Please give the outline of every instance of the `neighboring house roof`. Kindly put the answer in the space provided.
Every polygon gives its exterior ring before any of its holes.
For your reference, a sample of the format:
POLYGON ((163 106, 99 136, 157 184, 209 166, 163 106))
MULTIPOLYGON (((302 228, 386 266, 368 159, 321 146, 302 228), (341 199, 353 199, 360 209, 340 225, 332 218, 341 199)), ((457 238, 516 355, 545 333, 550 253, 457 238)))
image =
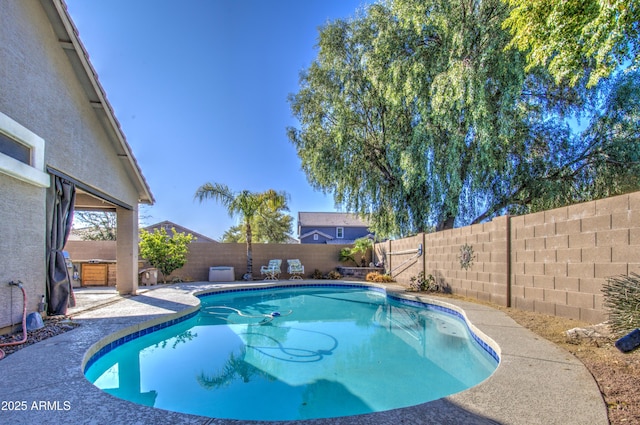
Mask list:
POLYGON ((298 225, 301 227, 368 227, 368 223, 357 215, 352 213, 330 212, 298 212, 298 225))
POLYGON ((175 228, 178 233, 182 233, 191 234, 197 238, 194 242, 211 242, 218 243, 218 241, 208 237, 189 229, 185 227, 174 223, 170 221, 163 221, 143 228, 144 230, 151 231, 154 229, 164 228, 167 229, 175 228))
POLYGON ((317 234, 324 237, 325 238, 330 240, 334 239, 334 237, 318 230, 313 230, 311 231, 306 233, 302 235, 300 235, 300 238, 301 240, 312 235, 317 234))
POLYGON ((90 62, 88 53, 79 38, 79 33, 68 12, 66 4, 63 0, 41 0, 43 7, 48 16, 61 47, 67 54, 74 70, 87 96, 90 103, 98 115, 102 115, 103 121, 107 131, 110 135, 118 156, 123 162, 126 170, 135 186, 138 193, 138 202, 146 204, 153 204, 155 200, 127 141, 122 130, 111 105, 107 99, 106 94, 98 79, 97 73, 90 62))

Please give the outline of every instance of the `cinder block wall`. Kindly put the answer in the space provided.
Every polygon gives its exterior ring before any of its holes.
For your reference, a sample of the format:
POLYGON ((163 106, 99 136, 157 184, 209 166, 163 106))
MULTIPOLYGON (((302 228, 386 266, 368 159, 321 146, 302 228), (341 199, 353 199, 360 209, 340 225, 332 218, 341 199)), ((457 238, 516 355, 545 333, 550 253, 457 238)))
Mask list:
POLYGON ((420 272, 424 270, 424 263, 423 256, 418 256, 417 252, 419 245, 423 245, 424 252, 424 235, 420 234, 415 236, 391 241, 387 241, 376 245, 375 251, 378 258, 382 259, 384 263, 385 271, 393 277, 398 282, 408 286, 410 282, 411 277, 417 276, 420 272))
MULTIPOLYGON (((606 320, 606 312, 603 307, 602 288, 608 277, 640 272, 640 192, 633 193, 522 216, 496 218, 491 222, 376 244, 376 252, 399 251, 415 246, 420 237, 424 237, 423 269, 418 261, 405 270, 395 270, 392 274, 397 281, 408 286, 409 279, 424 269, 425 275, 431 274, 455 293, 501 305, 596 323, 606 320), (460 260, 461 247, 467 244, 474 249, 473 264, 466 270, 461 267, 460 260)), ((396 256, 392 256, 391 267, 386 270, 393 270, 396 256)))
POLYGON ((441 283, 447 286, 454 293, 469 297, 502 305, 506 305, 507 289, 507 217, 499 217, 490 222, 428 234, 425 235, 425 274, 431 274, 441 283), (460 260, 461 250, 467 244, 473 251, 472 260, 468 268, 462 268, 460 260))
MULTIPOLYGON (((316 269, 325 274, 343 264, 339 262, 339 253, 341 249, 352 245, 300 244, 253 244, 253 273, 254 277, 260 277, 260 266, 268 264, 269 259, 282 259, 282 273, 281 278, 288 278, 286 259, 299 259, 305 267, 305 274, 308 278, 316 269)), ((197 281, 208 281, 209 266, 233 266, 236 280, 241 279, 247 268, 246 244, 226 243, 203 243, 190 243, 186 263, 184 267, 173 272, 167 279, 175 277, 197 281)), ((73 261, 84 261, 92 259, 115 260, 116 243, 111 241, 69 241, 65 247, 73 261)))
POLYGON ((629 194, 518 217, 511 217, 512 256, 512 305, 520 309, 573 318, 595 323, 606 319, 603 303, 602 287, 608 277, 640 272, 640 191, 629 194))
POLYGON ((116 261, 116 241, 68 241, 66 244, 64 249, 68 252, 72 261, 107 260, 112 261, 116 261))
POLYGON ((427 234, 421 234, 410 238, 382 243, 376 246, 377 250, 385 249, 393 253, 417 247, 419 243, 423 243, 423 256, 409 261, 414 256, 407 254, 390 256, 392 262, 386 265, 387 269, 398 283, 408 286, 412 277, 423 271, 426 277, 430 274, 440 283, 446 286, 454 293, 506 306, 507 264, 507 244, 506 217, 498 217, 491 222, 427 234), (461 267, 460 259, 461 249, 463 245, 469 245, 473 250, 473 261, 467 269, 461 267))
MULTIPOLYGON (((299 259, 305 267, 305 274, 308 278, 316 269, 325 274, 341 265, 339 261, 339 252, 341 248, 352 245, 300 244, 252 244, 253 273, 254 277, 260 277, 260 267, 268 264, 270 259, 282 259, 281 269, 283 273, 280 278, 288 278, 286 259, 299 259)), ((199 281, 204 281, 208 280, 209 267, 216 266, 233 266, 236 280, 240 280, 247 270, 246 244, 238 243, 200 243, 190 245, 187 264, 181 269, 175 271, 171 276, 178 276, 199 281)))

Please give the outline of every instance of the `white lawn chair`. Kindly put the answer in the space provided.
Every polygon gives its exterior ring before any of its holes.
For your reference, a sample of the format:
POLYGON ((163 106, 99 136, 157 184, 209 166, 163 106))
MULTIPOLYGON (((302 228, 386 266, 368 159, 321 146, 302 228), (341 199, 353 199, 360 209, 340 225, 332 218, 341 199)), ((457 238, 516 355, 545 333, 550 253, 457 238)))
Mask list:
POLYGON ((267 266, 261 266, 261 271, 260 269, 261 274, 265 276, 264 280, 278 280, 279 275, 281 272, 280 268, 282 260, 280 259, 274 259, 270 260, 267 266))
POLYGON ((287 260, 288 264, 288 273, 291 275, 290 280, 294 280, 296 279, 303 280, 302 276, 304 275, 304 267, 301 263, 299 259, 289 259, 291 260, 287 260))

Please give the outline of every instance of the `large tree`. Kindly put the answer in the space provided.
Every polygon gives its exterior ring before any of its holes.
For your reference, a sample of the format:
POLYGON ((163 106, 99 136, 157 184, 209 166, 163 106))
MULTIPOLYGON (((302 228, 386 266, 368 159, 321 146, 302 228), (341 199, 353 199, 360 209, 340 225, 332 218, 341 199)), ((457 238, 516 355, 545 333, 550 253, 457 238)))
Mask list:
POLYGON ((195 198, 202 202, 207 199, 212 199, 217 201, 224 206, 231 217, 237 215, 241 218, 243 226, 245 230, 245 237, 247 248, 247 269, 244 279, 248 280, 252 279, 252 222, 258 216, 264 214, 269 211, 284 211, 288 210, 287 204, 288 196, 286 192, 279 192, 271 189, 264 192, 257 193, 246 190, 238 192, 234 192, 226 185, 218 183, 205 183, 196 190, 195 198))
MULTIPOLYGON (((381 235, 412 233, 434 227, 451 228, 460 214, 474 215, 476 211, 461 211, 461 198, 482 190, 484 197, 490 196, 498 181, 515 167, 509 160, 515 150, 520 149, 527 132, 523 124, 527 111, 517 107, 525 77, 521 55, 515 51, 505 51, 509 36, 500 26, 507 9, 499 0, 481 2, 399 1, 371 6, 365 15, 350 21, 335 21, 325 26, 320 33, 318 58, 301 77, 301 90, 289 99, 302 128, 289 130, 289 137, 297 148, 303 168, 316 187, 333 193, 337 203, 359 213, 370 213, 374 229, 381 235)), ((468 201, 462 205, 468 210, 479 208, 468 201)))
MULTIPOLYGON (((256 214, 251 224, 252 234, 252 241, 259 243, 285 243, 289 241, 293 218, 289 215, 281 211, 275 211, 267 209, 256 214)), ((238 224, 230 227, 223 235, 222 242, 229 242, 242 243, 246 242, 246 229, 244 224, 238 224)))
POLYGON ((502 0, 513 8, 503 25, 510 30, 514 37, 509 45, 517 47, 527 54, 528 69, 538 66, 547 67, 558 83, 563 82, 575 85, 586 79, 588 87, 595 86, 598 82, 629 62, 636 66, 640 65, 640 0, 502 0))
POLYGON ((376 33, 394 25, 387 9, 382 6, 374 6, 370 15, 351 21, 339 20, 328 24, 319 32, 319 56, 301 76, 299 93, 290 96, 291 108, 301 124, 301 129, 289 128, 288 134, 302 161, 302 167, 314 188, 333 193, 336 203, 345 205, 346 209, 364 214, 371 212, 372 225, 381 233, 396 233, 406 228, 420 228, 430 212, 421 208, 424 204, 418 197, 425 192, 425 170, 414 167, 413 157, 420 154, 414 132, 415 104, 411 97, 395 102, 391 98, 394 93, 387 80, 394 76, 379 72, 397 55, 396 51, 404 41, 401 35, 374 52, 376 33), (403 203, 407 208, 396 208, 403 203))
POLYGON ((348 21, 340 20, 329 23, 320 30, 317 59, 301 75, 299 92, 290 96, 291 107, 301 126, 287 131, 313 187, 333 194, 335 201, 352 211, 370 215, 373 229, 380 235, 415 233, 435 226, 440 229, 482 221, 504 212, 523 212, 592 198, 590 173, 580 173, 608 155, 609 144, 588 143, 588 134, 579 134, 566 123, 565 116, 588 109, 593 114, 585 120, 594 123, 603 109, 592 100, 607 94, 605 84, 593 89, 557 85, 543 67, 525 71, 526 59, 517 49, 508 48, 512 36, 502 27, 510 8, 499 0, 463 0, 454 2, 433 0, 397 0, 370 6, 364 14, 348 21))
POLYGON ((117 217, 115 212, 103 211, 76 211, 74 214, 74 231, 79 235, 82 240, 105 241, 115 241, 117 233, 117 217))

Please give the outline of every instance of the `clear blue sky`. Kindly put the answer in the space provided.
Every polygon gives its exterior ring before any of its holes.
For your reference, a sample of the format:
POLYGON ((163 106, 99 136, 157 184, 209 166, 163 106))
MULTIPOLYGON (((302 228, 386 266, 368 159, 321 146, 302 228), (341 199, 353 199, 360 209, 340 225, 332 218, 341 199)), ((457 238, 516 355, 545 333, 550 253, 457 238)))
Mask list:
MULTIPOLYGON (((299 72, 308 67, 316 56, 318 28, 330 20, 353 17, 365 0, 187 0, 183 1, 155 0, 67 0, 68 9, 121 126, 156 200, 156 205, 141 211, 148 216, 145 225, 169 220, 217 240, 237 220, 229 217, 224 208, 213 200, 202 202, 194 201, 194 194, 198 187, 207 182, 226 183, 233 191, 248 190, 260 192, 268 189, 285 190, 290 194, 290 213, 296 221, 298 211, 336 211, 332 197, 313 190, 300 168, 300 161, 286 135, 286 127, 298 125, 291 115, 287 96, 298 91, 299 72)), ((296 236, 295 222, 291 232, 296 236)))

